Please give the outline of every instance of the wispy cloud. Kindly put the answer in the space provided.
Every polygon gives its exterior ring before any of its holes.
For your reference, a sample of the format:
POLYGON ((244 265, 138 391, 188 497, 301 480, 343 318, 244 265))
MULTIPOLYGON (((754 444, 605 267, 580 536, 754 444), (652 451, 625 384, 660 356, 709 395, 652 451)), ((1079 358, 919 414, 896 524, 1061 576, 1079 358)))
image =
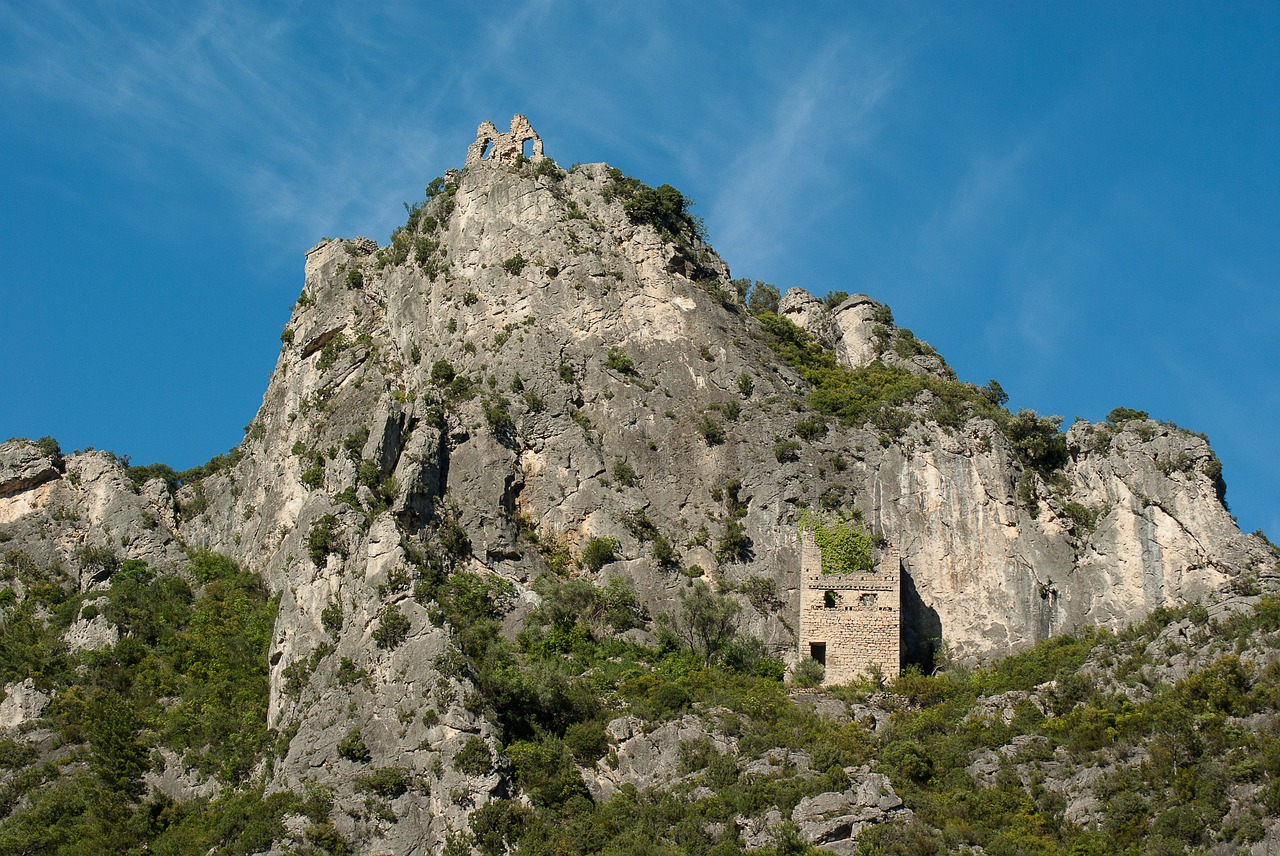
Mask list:
POLYGON ((709 210, 717 226, 717 245, 747 265, 760 265, 784 251, 778 236, 790 231, 779 227, 804 215, 800 208, 812 205, 812 188, 842 160, 853 158, 876 136, 878 112, 893 89, 898 62, 867 53, 846 34, 832 38, 787 85, 772 93, 771 121, 765 128, 740 128, 732 140, 746 140, 717 183, 724 188, 710 203, 709 210))
POLYGON ((978 154, 971 158, 968 167, 957 183, 948 200, 935 211, 922 227, 919 243, 926 254, 932 249, 984 243, 990 239, 993 226, 1004 225, 1023 190, 1026 169, 1033 156, 1034 141, 1029 137, 1015 142, 1007 152, 999 155, 978 154))
MULTIPOLYGON (((261 225, 285 229, 297 236, 319 234, 320 223, 331 228, 333 211, 352 224, 375 224, 394 214, 399 200, 387 207, 387 197, 402 197, 405 170, 421 169, 438 157, 437 143, 420 124, 420 112, 385 110, 375 118, 362 100, 377 86, 345 79, 350 70, 339 55, 320 72, 302 70, 319 66, 296 63, 295 14, 265 12, 251 5, 213 3, 194 11, 129 6, 129 12, 71 2, 49 2, 19 9, 12 5, 0 6, 0 28, 11 34, 11 43, 0 61, 0 91, 12 105, 51 105, 77 118, 86 135, 101 138, 101 146, 137 169, 176 158, 221 183, 261 225)), ((343 21, 340 33, 320 33, 338 44, 359 44, 359 20, 343 21)), ((374 61, 360 63, 361 74, 387 72, 374 61)))

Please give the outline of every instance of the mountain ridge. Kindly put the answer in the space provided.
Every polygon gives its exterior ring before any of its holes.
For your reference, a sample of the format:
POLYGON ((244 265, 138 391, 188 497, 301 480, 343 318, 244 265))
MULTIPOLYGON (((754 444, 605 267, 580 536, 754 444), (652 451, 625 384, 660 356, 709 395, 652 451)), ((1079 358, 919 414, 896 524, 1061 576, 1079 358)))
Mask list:
MULTIPOLYGON (((226 555, 262 580, 278 610, 267 649, 265 724, 282 736, 263 786, 275 794, 327 787, 342 808, 335 830, 377 853, 440 849, 474 825, 475 812, 520 792, 540 805, 527 760, 506 751, 545 733, 569 741, 572 727, 601 722, 604 710, 563 677, 532 689, 508 644, 551 645, 518 633, 559 603, 592 619, 559 619, 601 645, 667 646, 697 597, 721 610, 734 631, 722 640, 692 632, 691 655, 799 677, 809 668, 797 646, 801 512, 819 513, 902 553, 904 659, 920 665, 997 657, 1087 625, 1120 630, 1152 612, 1197 602, 1229 584, 1271 573, 1275 557, 1261 539, 1239 533, 1222 502, 1220 465, 1203 437, 1119 407, 1108 423, 1061 426, 1030 411, 1007 412, 998 384, 965 385, 930 346, 894 324, 889 308, 861 294, 825 305, 810 294, 733 280, 674 187, 649 188, 602 163, 561 170, 551 159, 513 154, 437 178, 384 248, 364 239, 321 241, 306 254, 304 283, 261 406, 238 449, 183 484, 170 470, 126 467, 105 452, 69 456, 14 440, 0 448, 0 518, 10 545, 39 567, 74 566, 76 597, 98 597, 127 560, 180 575, 190 547, 226 555), (388 773, 362 791, 369 759, 388 773)), ((83 651, 110 649, 122 639, 119 623, 80 611, 70 627, 83 651)), ((636 736, 610 719, 592 762, 636 736)), ((167 782, 172 798, 191 799, 204 786, 188 771, 167 782)), ((633 692, 611 713, 666 708, 633 692)), ((584 784, 601 801, 626 775, 612 778, 584 784)), ((723 740, 699 722, 680 741, 723 740)))

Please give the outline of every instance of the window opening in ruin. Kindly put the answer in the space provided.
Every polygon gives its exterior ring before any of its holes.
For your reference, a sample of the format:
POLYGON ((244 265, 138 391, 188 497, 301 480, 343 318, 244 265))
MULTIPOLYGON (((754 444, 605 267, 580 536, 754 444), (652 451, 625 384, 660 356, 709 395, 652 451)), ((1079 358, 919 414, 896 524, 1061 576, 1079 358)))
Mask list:
POLYGON ((810 655, 812 659, 825 666, 826 652, 826 644, 818 642, 810 642, 810 655))
POLYGON ((526 139, 521 142, 521 156, 527 159, 530 158, 532 151, 532 139, 526 139))
POLYGON ((873 593, 863 593, 859 599, 859 605, 863 608, 874 608, 877 603, 877 596, 873 593))
POLYGON ((489 157, 492 152, 492 142, 488 140, 485 140, 480 151, 479 159, 483 160, 489 157))
POLYGON ((831 609, 836 607, 837 603, 837 598, 835 592, 831 590, 825 592, 823 601, 824 603, 824 608, 831 609))

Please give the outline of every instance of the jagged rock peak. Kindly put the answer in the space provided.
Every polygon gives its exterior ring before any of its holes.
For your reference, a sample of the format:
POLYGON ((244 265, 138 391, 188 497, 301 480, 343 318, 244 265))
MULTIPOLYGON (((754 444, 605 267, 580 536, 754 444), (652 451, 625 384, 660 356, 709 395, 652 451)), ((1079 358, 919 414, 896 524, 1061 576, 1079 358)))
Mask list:
POLYGON ((842 292, 833 292, 824 300, 820 300, 801 287, 787 290, 779 305, 779 313, 803 329, 824 345, 834 351, 838 360, 847 367, 856 369, 877 361, 919 374, 955 380, 955 373, 931 346, 914 336, 910 330, 895 326, 891 308, 863 294, 846 295, 842 292))

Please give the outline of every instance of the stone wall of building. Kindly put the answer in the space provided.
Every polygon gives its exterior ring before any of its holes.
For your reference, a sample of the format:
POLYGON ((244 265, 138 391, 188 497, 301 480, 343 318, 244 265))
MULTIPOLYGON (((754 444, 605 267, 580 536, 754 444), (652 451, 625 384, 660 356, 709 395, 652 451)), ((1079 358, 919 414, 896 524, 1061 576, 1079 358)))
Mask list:
POLYGON ((844 683, 860 675, 870 674, 876 666, 887 679, 899 675, 901 651, 901 561, 897 548, 889 545, 876 571, 850 574, 822 574, 820 549, 809 531, 802 535, 801 590, 801 608, 799 642, 800 654, 824 662, 826 683, 844 683))
POLYGON ((522 156, 524 143, 532 140, 532 155, 529 159, 536 162, 544 157, 543 142, 523 114, 516 114, 512 119, 507 133, 499 133, 493 123, 486 121, 478 125, 476 139, 468 149, 464 167, 471 167, 483 160, 487 160, 508 165, 513 164, 522 156))

